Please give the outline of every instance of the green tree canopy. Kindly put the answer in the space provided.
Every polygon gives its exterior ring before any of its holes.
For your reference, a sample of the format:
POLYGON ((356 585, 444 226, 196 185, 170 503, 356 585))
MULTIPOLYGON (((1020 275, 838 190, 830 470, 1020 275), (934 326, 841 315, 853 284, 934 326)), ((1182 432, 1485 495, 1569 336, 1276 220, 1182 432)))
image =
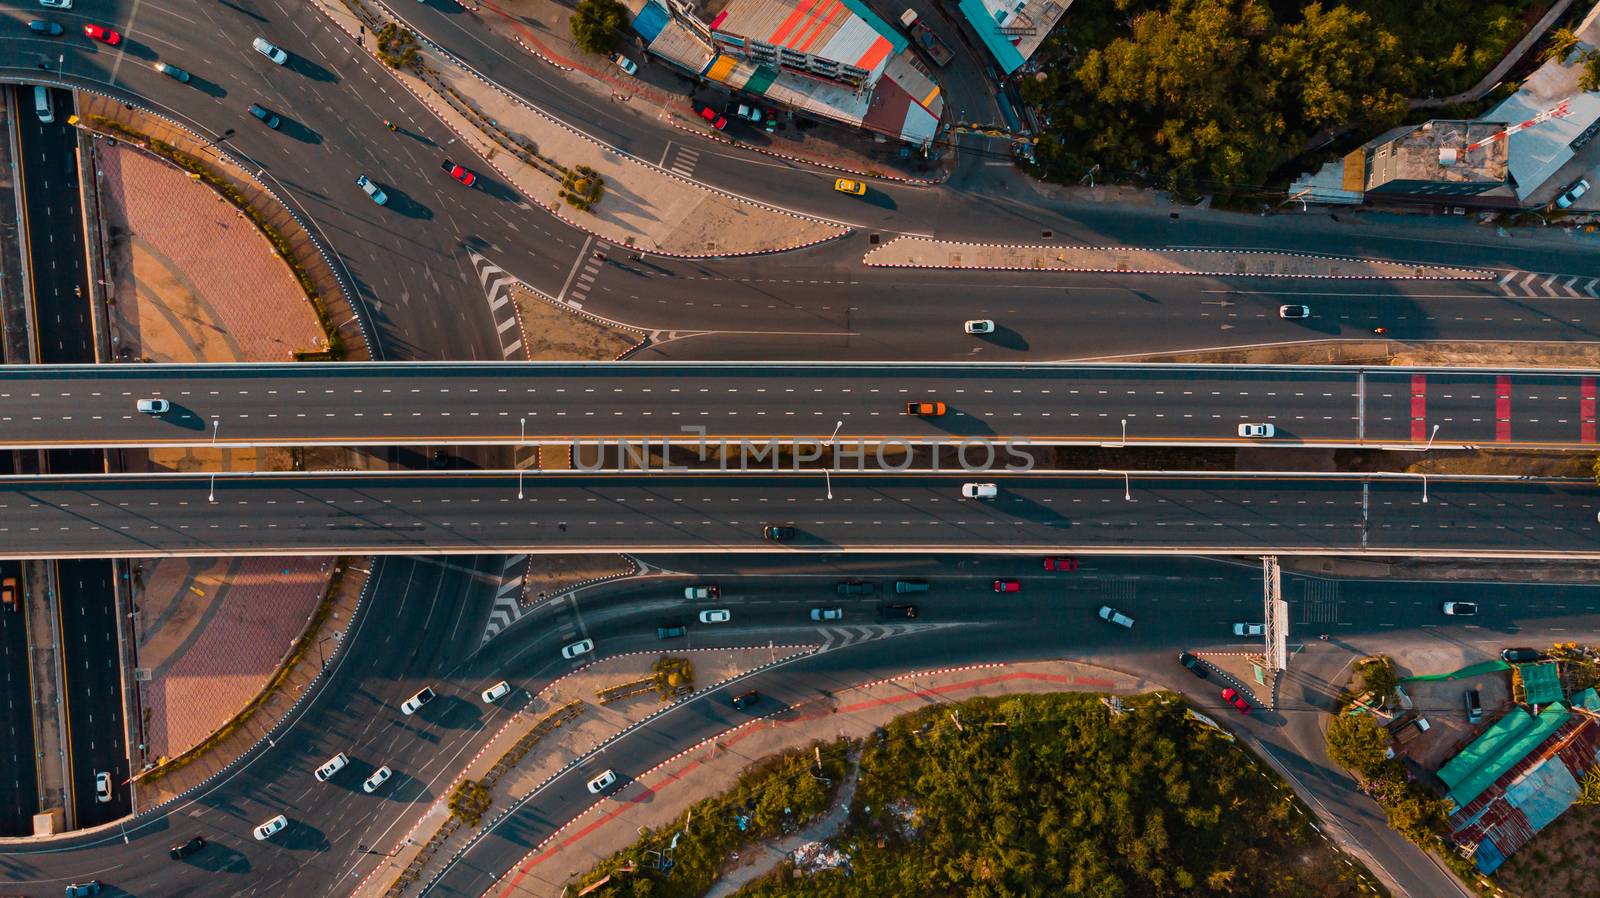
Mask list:
POLYGON ((624 29, 628 26, 628 10, 617 0, 580 0, 571 21, 571 31, 579 47, 586 52, 607 55, 615 53, 622 45, 624 29))
POLYGON ((1365 777, 1373 776, 1385 766, 1389 759, 1385 755, 1387 744, 1387 735, 1371 717, 1365 714, 1336 716, 1331 720, 1326 736, 1329 757, 1340 765, 1365 777))

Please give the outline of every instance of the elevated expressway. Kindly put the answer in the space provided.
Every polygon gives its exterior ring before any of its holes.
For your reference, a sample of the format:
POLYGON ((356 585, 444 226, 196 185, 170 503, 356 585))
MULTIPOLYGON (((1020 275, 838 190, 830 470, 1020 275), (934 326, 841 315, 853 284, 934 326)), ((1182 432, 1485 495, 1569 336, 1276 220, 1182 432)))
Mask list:
POLYGON ((502 472, 115 475, 0 478, 0 538, 15 557, 296 554, 662 551, 963 552, 1311 553, 1600 558, 1600 492, 1591 481, 1394 475, 1191 474, 1098 472, 1078 474, 836 474, 825 480, 816 470, 785 474, 502 472), (999 484, 993 500, 963 499, 959 487, 976 477, 999 484), (774 544, 761 537, 766 523, 794 526, 794 539, 774 544))
POLYGON ((503 444, 565 443, 632 438, 697 443, 701 427, 709 438, 816 439, 957 441, 970 438, 1010 438, 1050 444, 1237 444, 1240 422, 1272 423, 1277 431, 1270 445, 1596 448, 1596 376, 1584 372, 1361 367, 959 363, 788 364, 631 362, 627 363, 410 363, 238 365, 23 366, 0 367, 0 448, 310 445, 503 444), (905 412, 909 400, 940 400, 949 406, 943 417, 912 417, 905 412), (160 416, 138 413, 134 402, 148 398, 167 399, 172 409, 160 416))

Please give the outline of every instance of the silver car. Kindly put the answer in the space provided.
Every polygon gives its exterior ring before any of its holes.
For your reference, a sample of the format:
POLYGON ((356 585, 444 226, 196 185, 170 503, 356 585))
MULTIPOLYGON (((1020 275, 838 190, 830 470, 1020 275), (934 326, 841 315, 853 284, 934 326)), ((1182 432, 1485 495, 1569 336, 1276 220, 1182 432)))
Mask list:
POLYGON ((263 38, 257 36, 252 43, 252 47, 277 65, 285 65, 288 59, 288 54, 280 48, 263 38))
POLYGON ((388 198, 385 192, 375 183, 371 181, 364 174, 358 177, 356 183, 374 202, 380 206, 386 204, 388 198))

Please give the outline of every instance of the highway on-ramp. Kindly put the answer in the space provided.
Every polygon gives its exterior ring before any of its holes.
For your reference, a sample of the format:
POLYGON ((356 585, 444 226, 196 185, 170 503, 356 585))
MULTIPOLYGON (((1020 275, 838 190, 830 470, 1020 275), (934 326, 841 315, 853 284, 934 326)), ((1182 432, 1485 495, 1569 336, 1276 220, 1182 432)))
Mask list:
POLYGON ((1057 444, 1220 444, 1447 447, 1484 445, 1596 449, 1596 377, 1593 373, 1384 367, 944 364, 629 363, 401 363, 88 366, 9 366, 0 370, 0 447, 23 448, 309 444, 365 445, 498 443, 503 445, 631 438, 694 444, 700 440, 811 439, 952 441, 999 437, 1057 444), (1270 440, 1240 434, 1244 423, 1267 423, 1276 428, 1270 440), (139 413, 135 403, 148 398, 171 403, 159 414, 139 413), (911 402, 943 403, 943 414, 912 414, 911 402))
POLYGON ((509 471, 204 475, 180 474, 0 478, 0 537, 14 556, 27 558, 177 555, 663 551, 848 551, 1017 553, 1050 550, 1243 554, 1329 552, 1365 554, 1600 557, 1600 491, 1592 481, 1397 475, 1159 473, 1014 474, 1001 471, 975 473, 604 474, 509 471), (963 499, 962 485, 977 480, 998 485, 993 499, 963 499), (793 539, 777 543, 762 539, 769 523, 794 527, 793 539))

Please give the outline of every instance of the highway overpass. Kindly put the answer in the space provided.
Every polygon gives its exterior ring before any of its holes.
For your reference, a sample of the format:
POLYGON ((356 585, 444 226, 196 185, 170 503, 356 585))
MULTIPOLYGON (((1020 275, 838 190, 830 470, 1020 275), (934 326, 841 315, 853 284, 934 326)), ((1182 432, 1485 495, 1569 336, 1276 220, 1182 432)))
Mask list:
POLYGON ((1310 553, 1600 558, 1600 490, 1591 481, 1401 475, 1183 474, 835 474, 827 481, 817 472, 782 474, 605 474, 503 471, 206 475, 186 474, 0 477, 0 537, 12 557, 392 553, 690 551, 923 552, 1310 553), (999 484, 998 497, 988 501, 961 498, 960 485, 978 478, 999 484), (777 544, 762 539, 763 524, 793 525, 796 538, 777 544))
POLYGON ((0 448, 307 445, 533 444, 644 438, 694 443, 686 428, 703 428, 712 439, 826 439, 834 432, 855 440, 1011 437, 1043 444, 1237 445, 1240 422, 1273 423, 1277 432, 1272 445, 1596 448, 1596 377, 1584 372, 1364 367, 1040 364, 630 363, 394 363, 71 366, 0 367, 0 448), (908 400, 943 400, 949 413, 933 419, 908 416, 908 400), (172 410, 159 416, 138 413, 134 402, 146 398, 167 399, 172 410))

